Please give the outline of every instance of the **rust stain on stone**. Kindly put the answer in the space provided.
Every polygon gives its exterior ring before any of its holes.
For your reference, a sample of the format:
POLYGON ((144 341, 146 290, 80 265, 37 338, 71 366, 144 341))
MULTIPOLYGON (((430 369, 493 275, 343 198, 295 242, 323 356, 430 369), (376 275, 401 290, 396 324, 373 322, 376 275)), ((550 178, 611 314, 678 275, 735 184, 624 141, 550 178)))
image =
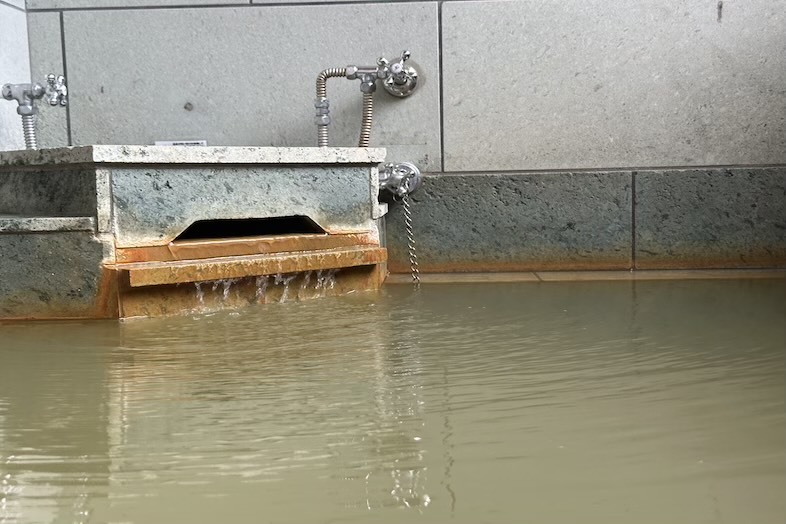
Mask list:
MULTIPOLYGON (((594 257, 590 260, 583 261, 571 260, 520 260, 498 261, 493 260, 475 261, 462 260, 450 261, 429 262, 427 259, 419 258, 419 264, 421 272, 434 273, 469 273, 492 272, 520 272, 543 271, 616 270, 624 270, 633 268, 630 260, 622 259, 618 256, 608 257, 594 257)), ((405 260, 392 260, 388 260, 388 266, 391 273, 408 273, 410 269, 409 262, 405 260)))
POLYGON ((289 275, 285 284, 277 283, 271 276, 247 277, 229 281, 203 282, 197 287, 196 283, 138 287, 132 287, 127 284, 120 286, 120 316, 124 318, 144 316, 169 316, 182 314, 186 312, 210 312, 219 310, 236 309, 256 304, 306 300, 327 296, 336 296, 358 291, 373 291, 380 287, 385 275, 379 265, 343 268, 335 271, 329 284, 324 281, 319 285, 315 271, 289 275), (260 286, 264 280, 265 286, 260 286))
POLYGON ((369 233, 329 234, 303 234, 268 237, 254 237, 170 242, 168 245, 131 248, 117 248, 116 257, 118 263, 143 262, 166 262, 171 261, 274 253, 307 251, 364 245, 378 245, 378 239, 369 233))
POLYGON ((786 267, 786 250, 781 248, 777 250, 760 250, 746 254, 720 255, 713 255, 705 253, 692 255, 687 253, 679 255, 637 255, 636 269, 733 269, 756 268, 771 268, 786 267))
POLYGON ((146 262, 119 264, 107 267, 119 272, 127 273, 130 287, 136 287, 183 283, 253 276, 290 273, 324 269, 332 269, 379 264, 387 259, 387 249, 371 246, 356 246, 356 247, 292 253, 280 253, 166 262, 146 262))

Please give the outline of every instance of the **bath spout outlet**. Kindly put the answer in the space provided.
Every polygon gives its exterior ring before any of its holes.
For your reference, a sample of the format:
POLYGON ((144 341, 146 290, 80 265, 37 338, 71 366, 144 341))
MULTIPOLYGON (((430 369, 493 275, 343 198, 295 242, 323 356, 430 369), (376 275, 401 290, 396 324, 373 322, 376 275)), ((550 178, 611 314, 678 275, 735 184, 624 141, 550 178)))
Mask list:
POLYGON ((385 191, 392 195, 395 199, 399 200, 411 194, 417 190, 422 183, 422 175, 420 171, 414 164, 407 162, 399 163, 387 163, 379 170, 379 176, 380 192, 385 191))
POLYGON ((26 149, 38 149, 37 141, 36 118, 38 111, 35 101, 46 96, 50 105, 55 106, 67 106, 67 90, 64 77, 50 74, 47 77, 47 86, 45 87, 38 83, 32 84, 5 84, 2 88, 2 97, 9 101, 14 100, 18 102, 17 112, 21 117, 26 149))

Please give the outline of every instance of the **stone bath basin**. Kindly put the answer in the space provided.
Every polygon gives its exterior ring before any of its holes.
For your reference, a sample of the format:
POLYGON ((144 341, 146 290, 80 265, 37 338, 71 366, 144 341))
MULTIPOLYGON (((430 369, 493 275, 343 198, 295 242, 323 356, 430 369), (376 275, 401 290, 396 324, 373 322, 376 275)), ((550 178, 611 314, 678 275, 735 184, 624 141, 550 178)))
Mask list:
POLYGON ((381 246, 378 223, 386 208, 378 202, 378 164, 384 160, 385 149, 337 148, 202 147, 121 146, 101 145, 26 151, 0 152, 0 319, 105 318, 177 314, 188 311, 238 307, 245 304, 292 298, 304 298, 379 287, 385 275, 386 251, 381 246))

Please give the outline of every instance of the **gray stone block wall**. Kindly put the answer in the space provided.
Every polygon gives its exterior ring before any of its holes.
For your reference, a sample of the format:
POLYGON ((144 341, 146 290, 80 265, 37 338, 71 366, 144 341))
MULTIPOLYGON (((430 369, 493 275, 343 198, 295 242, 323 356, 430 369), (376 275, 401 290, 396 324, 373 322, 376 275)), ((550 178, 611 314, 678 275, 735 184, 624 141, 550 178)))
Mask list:
POLYGON ((2 261, 0 268, 0 318, 110 318, 112 306, 109 302, 108 290, 101 287, 105 284, 101 270, 106 251, 110 247, 97 240, 93 231, 70 231, 17 234, 0 234, 0 254, 2 261))
MULTIPOLYGON (((623 269, 631 267, 631 172, 581 173, 558 173, 487 175, 446 175, 428 177, 422 190, 412 196, 415 238, 421 270, 425 272, 551 270, 574 269, 623 269)), ((387 238, 390 272, 405 272, 409 268, 402 205, 393 205, 387 217, 387 238)))
MULTIPOLYGON (((230 0, 27 0, 33 77, 63 70, 69 77, 72 104, 67 111, 42 107, 40 137, 44 145, 103 143, 149 144, 156 140, 205 138, 212 145, 315 145, 312 102, 315 76, 322 68, 364 62, 410 48, 422 72, 422 89, 409 99, 396 101, 379 91, 371 145, 389 148, 388 159, 413 161, 430 175, 414 209, 448 244, 433 241, 434 268, 523 268, 542 263, 554 268, 607 267, 745 267, 783 264, 783 237, 779 234, 778 166, 786 165, 786 88, 786 5, 783 0, 756 0, 717 2, 642 3, 572 0, 557 3, 528 0, 384 2, 230 0), (698 184, 702 198, 689 198, 681 191, 696 177, 725 177, 726 169, 712 166, 754 166, 756 181, 744 185, 734 170, 735 183, 698 184), (617 195, 608 184, 625 176, 637 181, 617 195), (461 182, 477 194, 477 204, 463 200, 461 182), (771 218, 750 216, 751 204, 771 218), (729 201, 731 209, 719 213, 717 203, 729 201), (476 219, 471 225, 454 205, 476 219), (450 229, 454 219, 471 227, 450 229), (704 175, 691 175, 685 168, 698 168, 704 175), (451 245, 457 249, 453 254, 438 251, 451 245), (560 231, 571 221, 578 230, 560 231), (755 166, 776 166, 772 172, 755 166)), ((357 82, 330 80, 328 86, 333 108, 332 144, 354 145, 359 128, 360 100, 357 82)), ((387 221, 393 269, 404 246, 400 218, 395 207, 387 221)), ((429 230, 422 231, 424 253, 429 248, 429 230)))
MULTIPOLYGON (((553 172, 495 175, 447 175, 426 177, 423 188, 412 196, 415 241, 420 268, 423 272, 612 269, 673 269, 786 267, 786 168, 741 168, 731 169, 613 171, 609 172, 553 172)), ((385 219, 391 272, 409 272, 409 263, 402 205, 394 203, 385 219)))
POLYGON ((635 220, 636 224, 635 257, 637 268, 700 268, 767 267, 786 265, 786 168, 739 168, 733 169, 669 170, 648 171, 635 173, 635 220))

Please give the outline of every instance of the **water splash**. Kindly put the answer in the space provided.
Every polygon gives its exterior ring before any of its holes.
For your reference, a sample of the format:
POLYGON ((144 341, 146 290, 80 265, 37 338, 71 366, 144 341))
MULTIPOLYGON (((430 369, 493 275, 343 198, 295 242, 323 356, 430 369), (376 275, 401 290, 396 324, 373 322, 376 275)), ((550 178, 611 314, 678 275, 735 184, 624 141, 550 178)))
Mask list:
POLYGON ((288 298, 290 286, 290 283, 297 277, 297 273, 287 275, 283 275, 279 273, 275 275, 275 285, 283 284, 285 286, 280 299, 280 302, 285 302, 288 298))
POLYGON ((307 290, 309 284, 311 279, 312 271, 307 271, 303 274, 303 278, 300 287, 300 294, 301 294, 307 290))
POLYGON ((325 285, 326 289, 333 289, 336 284, 336 276, 338 272, 338 269, 330 269, 327 274, 325 278, 325 285))
POLYGON ((258 302, 265 303, 267 286, 268 286, 268 276, 256 276, 256 290, 255 297, 258 302))
POLYGON ((232 279, 225 279, 218 281, 223 285, 222 297, 225 302, 228 299, 231 286, 239 280, 239 278, 232 279))
POLYGON ((204 291, 201 286, 202 282, 194 282, 194 283, 196 290, 196 295, 199 305, 203 306, 204 304, 204 291))

